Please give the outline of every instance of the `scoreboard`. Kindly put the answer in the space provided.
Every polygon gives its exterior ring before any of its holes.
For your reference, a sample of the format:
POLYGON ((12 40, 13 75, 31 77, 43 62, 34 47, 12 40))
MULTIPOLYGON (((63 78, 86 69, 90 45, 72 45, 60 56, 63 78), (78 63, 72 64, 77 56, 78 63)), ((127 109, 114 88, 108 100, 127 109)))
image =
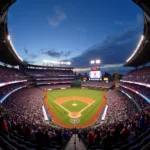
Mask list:
POLYGON ((102 73, 100 69, 100 67, 92 67, 90 72, 89 73, 89 80, 102 80, 102 73))

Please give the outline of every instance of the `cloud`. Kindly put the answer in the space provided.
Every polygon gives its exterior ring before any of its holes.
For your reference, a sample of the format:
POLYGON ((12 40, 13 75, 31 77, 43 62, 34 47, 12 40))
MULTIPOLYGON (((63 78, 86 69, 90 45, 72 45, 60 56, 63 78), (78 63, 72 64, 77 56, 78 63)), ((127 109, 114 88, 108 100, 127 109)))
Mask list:
POLYGON ((26 49, 24 49, 24 51, 27 55, 28 54, 28 50, 26 49))
POLYGON ((32 53, 33 54, 29 54, 29 57, 32 58, 32 59, 37 57, 37 55, 32 53))
POLYGON ((44 54, 54 58, 68 57, 71 55, 71 52, 67 51, 68 52, 61 51, 59 52, 54 49, 47 50, 43 50, 42 48, 41 53, 42 54, 44 54))
POLYGON ((55 13, 51 19, 50 17, 48 22, 50 26, 51 25, 53 27, 57 27, 62 21, 67 19, 67 15, 59 8, 55 8, 54 11, 54 12, 55 13))
POLYGON ((77 31, 85 33, 89 32, 86 30, 88 29, 83 28, 77 28, 77 31))
POLYGON ((135 48, 139 39, 141 33, 140 33, 139 29, 135 27, 136 28, 130 28, 126 29, 122 32, 117 35, 109 35, 105 36, 101 43, 99 44, 94 45, 85 50, 81 55, 75 57, 71 60, 74 67, 81 67, 83 68, 89 66, 89 63, 91 59, 101 59, 102 63, 102 65, 109 64, 123 64, 128 57, 135 48))
POLYGON ((24 49, 25 55, 26 53, 27 58, 34 59, 38 57, 39 56, 33 53, 29 53, 29 50, 28 49, 24 49))

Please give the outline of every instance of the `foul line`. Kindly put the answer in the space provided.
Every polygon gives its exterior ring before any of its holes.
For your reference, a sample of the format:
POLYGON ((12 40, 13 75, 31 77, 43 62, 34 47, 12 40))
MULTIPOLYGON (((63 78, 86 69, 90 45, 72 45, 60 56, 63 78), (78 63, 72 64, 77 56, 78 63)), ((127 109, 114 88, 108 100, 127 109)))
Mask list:
MULTIPOLYGON (((96 102, 94 100, 92 103, 86 106, 86 107, 79 111, 79 113, 81 113, 89 107, 94 103, 96 102)), ((71 112, 60 104, 59 104, 55 101, 54 101, 57 105, 61 107, 61 108, 69 113, 71 113, 71 112)))
POLYGON ((96 102, 94 100, 92 103, 88 105, 80 111, 78 112, 81 113, 89 107, 94 103, 96 102))
POLYGON ((66 108, 54 101, 57 105, 61 107, 61 108, 69 113, 70 113, 70 111, 66 109, 66 108))

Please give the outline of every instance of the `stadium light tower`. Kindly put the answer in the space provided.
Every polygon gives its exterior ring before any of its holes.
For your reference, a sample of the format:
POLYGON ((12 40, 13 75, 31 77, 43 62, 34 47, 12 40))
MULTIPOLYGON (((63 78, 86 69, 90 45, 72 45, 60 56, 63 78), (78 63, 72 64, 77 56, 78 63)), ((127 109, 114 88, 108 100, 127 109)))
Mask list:
POLYGON ((92 60, 91 59, 90 64, 94 65, 92 64, 100 64, 101 62, 101 60, 99 59, 95 59, 97 60, 92 60))
POLYGON ((92 60, 91 59, 90 64, 94 64, 95 62, 96 61, 92 60))
POLYGON ((95 64, 100 64, 101 61, 99 59, 95 61, 97 63, 95 64))

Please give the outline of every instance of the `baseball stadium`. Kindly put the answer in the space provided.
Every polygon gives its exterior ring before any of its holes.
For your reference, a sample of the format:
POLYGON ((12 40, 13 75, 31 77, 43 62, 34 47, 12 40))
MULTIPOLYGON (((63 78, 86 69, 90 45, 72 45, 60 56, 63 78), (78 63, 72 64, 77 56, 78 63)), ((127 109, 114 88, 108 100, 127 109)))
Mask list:
MULTIPOLYGON (((38 55, 48 54, 52 56, 56 55, 55 60, 45 58, 41 64, 37 64, 25 61, 19 56, 18 52, 13 45, 8 27, 8 16, 12 17, 9 9, 18 5, 16 0, 0 0, 0 150, 89 150, 150 150, 150 65, 150 48, 149 50, 150 43, 149 39, 150 33, 150 4, 149 0, 133 0, 131 4, 142 11, 144 22, 142 34, 138 43, 134 47, 134 53, 130 49, 130 54, 121 67, 125 69, 129 67, 132 68, 122 75, 117 72, 118 68, 113 69, 113 75, 104 72, 105 67, 102 64, 104 59, 103 55, 96 58, 90 53, 89 61, 86 68, 75 67, 73 61, 67 59, 59 60, 60 56, 69 57, 69 52, 62 51, 59 53, 54 50, 47 52, 43 49, 38 55)), ((56 8, 56 18, 50 19, 49 24, 54 27, 54 31, 61 21, 69 19, 63 12, 56 8)), ((28 57, 34 59, 35 55, 31 54, 31 52, 25 49, 24 51, 28 57)), ((77 30, 87 35, 87 30, 79 28, 77 30)), ((117 42, 120 46, 128 41, 117 42)), ((105 44, 109 46, 112 42, 104 41, 105 44)), ((115 21, 116 24, 122 25, 122 22, 115 21)), ((108 52, 108 59, 112 52, 108 52)), ((87 59, 84 56, 82 62, 87 59)), ((72 10, 76 8, 70 6, 72 10)), ((79 65, 81 63, 77 58, 79 65)), ((17 28, 17 32, 21 29, 17 28)), ((115 56, 119 59, 120 56, 115 56)), ((119 41, 118 37, 115 38, 119 41)))

